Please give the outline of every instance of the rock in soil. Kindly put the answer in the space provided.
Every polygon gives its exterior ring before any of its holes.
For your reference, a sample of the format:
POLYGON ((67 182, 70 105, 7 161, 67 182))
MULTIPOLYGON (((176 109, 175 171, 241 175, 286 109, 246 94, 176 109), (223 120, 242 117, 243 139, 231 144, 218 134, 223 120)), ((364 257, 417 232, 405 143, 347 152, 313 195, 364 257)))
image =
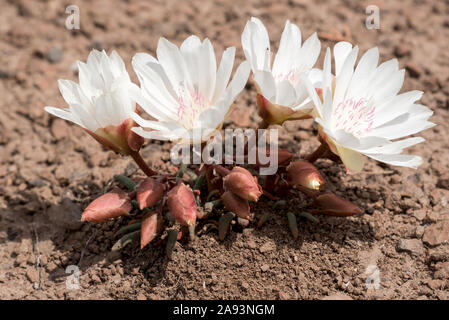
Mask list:
POLYGON ((411 255, 419 256, 424 254, 425 250, 421 240, 415 239, 400 239, 397 245, 397 250, 400 252, 407 252, 413 254, 411 255))
POLYGON ((436 246, 449 241, 449 220, 444 220, 431 225, 426 228, 424 232, 423 238, 423 242, 428 245, 432 246, 436 246))

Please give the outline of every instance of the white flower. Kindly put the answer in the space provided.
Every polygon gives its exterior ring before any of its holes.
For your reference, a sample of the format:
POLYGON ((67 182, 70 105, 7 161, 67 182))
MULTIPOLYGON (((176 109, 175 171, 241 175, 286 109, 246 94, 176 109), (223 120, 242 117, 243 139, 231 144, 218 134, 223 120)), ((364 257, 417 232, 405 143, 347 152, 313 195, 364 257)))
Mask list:
POLYGON ((100 128, 106 127, 110 125, 119 125, 126 119, 128 119, 135 108, 135 103, 133 103, 128 94, 127 89, 132 84, 123 61, 114 50, 111 54, 109 58, 105 52, 94 50, 89 54, 86 64, 78 60, 79 76, 79 85, 69 80, 58 80, 60 92, 69 106, 66 110, 52 107, 46 107, 45 110, 50 113, 63 119, 71 121, 93 132, 100 128))
POLYGON ((141 84, 141 92, 135 92, 136 99, 140 106, 152 117, 158 121, 142 119, 137 113, 133 113, 133 119, 143 127, 153 129, 152 131, 146 131, 141 128, 133 128, 135 132, 145 138, 164 140, 181 140, 188 143, 204 141, 220 126, 231 111, 231 106, 237 96, 243 89, 247 81, 250 70, 248 63, 244 62, 239 66, 232 80, 228 85, 234 64, 235 48, 231 47, 224 51, 218 70, 214 50, 210 41, 206 38, 201 42, 197 36, 189 36, 179 48, 164 38, 160 38, 157 49, 157 60, 148 54, 140 53, 136 54, 133 59, 133 66, 141 84))
POLYGON ((321 77, 319 69, 312 69, 319 55, 321 47, 320 41, 315 33, 306 40, 302 46, 301 41, 301 31, 296 25, 287 20, 281 38, 279 48, 271 68, 271 58, 269 37, 266 29, 260 20, 254 17, 248 21, 242 34, 242 45, 246 59, 250 62, 258 92, 259 115, 269 124, 281 124, 286 120, 303 118, 308 116, 313 107, 306 89, 301 79, 303 75, 307 75, 313 83, 321 77))
POLYGON ((60 92, 70 108, 63 109, 52 107, 45 107, 46 111, 53 115, 75 123, 82 127, 97 140, 116 151, 125 154, 129 153, 129 147, 133 149, 137 148, 133 141, 125 141, 132 138, 133 134, 130 135, 129 129, 135 124, 130 118, 135 109, 135 103, 128 93, 133 86, 137 88, 130 80, 123 61, 119 55, 114 51, 109 56, 103 51, 91 50, 86 63, 78 61, 79 75, 79 84, 69 80, 58 80, 60 92))
POLYGON ((393 59, 378 65, 379 53, 377 47, 368 50, 361 58, 355 70, 354 67, 358 52, 358 47, 346 42, 338 42, 334 48, 334 54, 336 77, 331 75, 331 55, 328 47, 324 62, 321 96, 305 77, 309 92, 314 101, 316 107, 315 114, 321 136, 328 144, 332 152, 339 155, 349 172, 359 172, 363 167, 365 159, 364 155, 387 164, 416 168, 423 160, 418 156, 401 154, 402 150, 425 140, 419 136, 406 139, 396 140, 417 133, 435 125, 427 120, 433 113, 428 107, 414 103, 421 98, 423 92, 415 90, 399 94, 404 78, 404 69, 398 70, 398 61, 393 59))

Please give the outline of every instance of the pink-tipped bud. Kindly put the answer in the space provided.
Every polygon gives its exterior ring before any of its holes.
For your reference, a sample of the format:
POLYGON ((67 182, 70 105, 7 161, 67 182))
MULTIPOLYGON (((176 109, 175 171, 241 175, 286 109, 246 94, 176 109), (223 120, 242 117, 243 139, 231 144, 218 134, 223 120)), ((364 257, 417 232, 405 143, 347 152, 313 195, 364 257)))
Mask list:
POLYGON ((355 215, 361 213, 362 211, 359 207, 343 198, 336 195, 330 192, 327 192, 319 195, 315 198, 314 203, 319 207, 318 212, 326 214, 332 216, 338 216, 342 217, 355 215))
POLYGON ((250 211, 250 207, 248 201, 239 197, 233 193, 229 191, 227 191, 222 194, 221 199, 226 209, 234 213, 239 217, 248 220, 250 219, 249 215, 250 211))
POLYGON ((249 171, 241 167, 236 166, 232 170, 228 175, 223 178, 223 186, 226 191, 230 191, 242 198, 251 201, 257 202, 262 193, 260 187, 257 182, 257 178, 251 175, 249 171))
POLYGON ((170 211, 173 216, 178 223, 185 226, 189 227, 195 225, 196 221, 197 213, 197 209, 196 200, 191 188, 182 183, 170 190, 167 197, 167 204, 170 211))
POLYGON ((115 218, 126 215, 128 215, 132 208, 131 202, 128 196, 124 191, 119 188, 114 188, 113 190, 99 197, 89 204, 82 214, 81 221, 98 222, 103 222, 115 218))
POLYGON ((148 178, 141 182, 137 191, 137 195, 136 197, 139 204, 139 208, 142 209, 153 206, 160 200, 161 200, 164 194, 164 188, 163 184, 159 182, 152 178, 148 178))
POLYGON ((163 221, 161 216, 154 212, 152 212, 146 216, 142 221, 141 226, 141 249, 143 248, 154 239, 161 230, 162 228, 163 221))
POLYGON ((305 161, 295 161, 290 164, 287 168, 288 177, 291 184, 301 186, 310 189, 315 190, 319 190, 325 182, 318 170, 314 165, 309 162, 305 161))

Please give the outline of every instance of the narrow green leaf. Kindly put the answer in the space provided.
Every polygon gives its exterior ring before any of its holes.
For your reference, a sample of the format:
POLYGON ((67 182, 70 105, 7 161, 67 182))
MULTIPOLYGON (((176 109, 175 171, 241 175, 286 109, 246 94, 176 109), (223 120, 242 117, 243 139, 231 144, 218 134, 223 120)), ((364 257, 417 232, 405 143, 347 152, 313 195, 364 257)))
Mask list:
POLYGON ((114 178, 115 180, 125 187, 130 191, 134 191, 136 185, 133 180, 126 176, 121 174, 119 175, 115 175, 114 178))
POLYGON ((140 230, 138 230, 131 233, 125 235, 116 242, 113 246, 111 250, 112 251, 118 251, 122 249, 134 240, 139 238, 140 236, 140 230))
POLYGON ((289 228, 292 233, 293 237, 296 240, 298 238, 299 234, 296 217, 292 212, 288 212, 287 215, 289 228))
POLYGON ((218 226, 219 232, 219 238, 222 242, 225 238, 227 233, 228 233, 229 227, 231 222, 235 216, 235 214, 231 212, 227 212, 220 217, 219 222, 219 228, 218 226))

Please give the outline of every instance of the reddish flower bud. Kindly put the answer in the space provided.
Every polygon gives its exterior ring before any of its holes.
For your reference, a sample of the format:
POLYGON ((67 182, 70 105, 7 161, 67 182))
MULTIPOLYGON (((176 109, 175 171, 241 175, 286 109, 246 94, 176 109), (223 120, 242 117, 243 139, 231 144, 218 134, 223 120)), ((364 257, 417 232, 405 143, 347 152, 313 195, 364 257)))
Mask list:
POLYGON ((290 164, 287 168, 288 177, 291 184, 296 185, 302 186, 307 188, 315 190, 319 190, 325 182, 324 180, 315 166, 309 162, 305 161, 295 161, 290 164))
POLYGON ((249 220, 238 217, 237 220, 238 223, 244 228, 246 228, 249 224, 249 220))
POLYGON ((234 213, 239 217, 244 219, 249 220, 249 215, 250 209, 248 201, 239 197, 233 193, 229 191, 227 191, 222 194, 221 199, 226 209, 234 213))
POLYGON ((137 191, 137 200, 139 204, 139 207, 141 210, 147 207, 154 206, 158 201, 162 199, 164 193, 164 189, 163 184, 159 182, 152 178, 148 178, 141 182, 137 191))
POLYGON ((121 216, 128 215, 132 208, 131 202, 127 194, 122 190, 118 188, 114 188, 113 190, 103 195, 91 202, 88 206, 84 211, 82 215, 81 221, 98 222, 103 222, 121 216))
POLYGON ((154 212, 150 212, 142 221, 141 226, 141 249, 143 248, 154 239, 161 230, 162 228, 163 221, 162 217, 158 214, 154 212))
POLYGON ((241 167, 236 166, 232 170, 227 176, 223 178, 223 183, 225 191, 230 191, 242 198, 248 200, 257 202, 262 193, 260 187, 257 182, 257 178, 251 175, 249 171, 241 167))
POLYGON ((359 214, 363 211, 359 207, 343 198, 336 195, 330 192, 327 192, 317 196, 314 201, 318 208, 317 212, 326 214, 332 216, 341 216, 339 217, 349 216, 359 214))
POLYGON ((167 201, 168 207, 175 220, 182 225, 187 226, 191 226, 195 225, 196 221, 197 213, 197 209, 196 200, 191 188, 182 183, 170 190, 168 194, 167 201))

